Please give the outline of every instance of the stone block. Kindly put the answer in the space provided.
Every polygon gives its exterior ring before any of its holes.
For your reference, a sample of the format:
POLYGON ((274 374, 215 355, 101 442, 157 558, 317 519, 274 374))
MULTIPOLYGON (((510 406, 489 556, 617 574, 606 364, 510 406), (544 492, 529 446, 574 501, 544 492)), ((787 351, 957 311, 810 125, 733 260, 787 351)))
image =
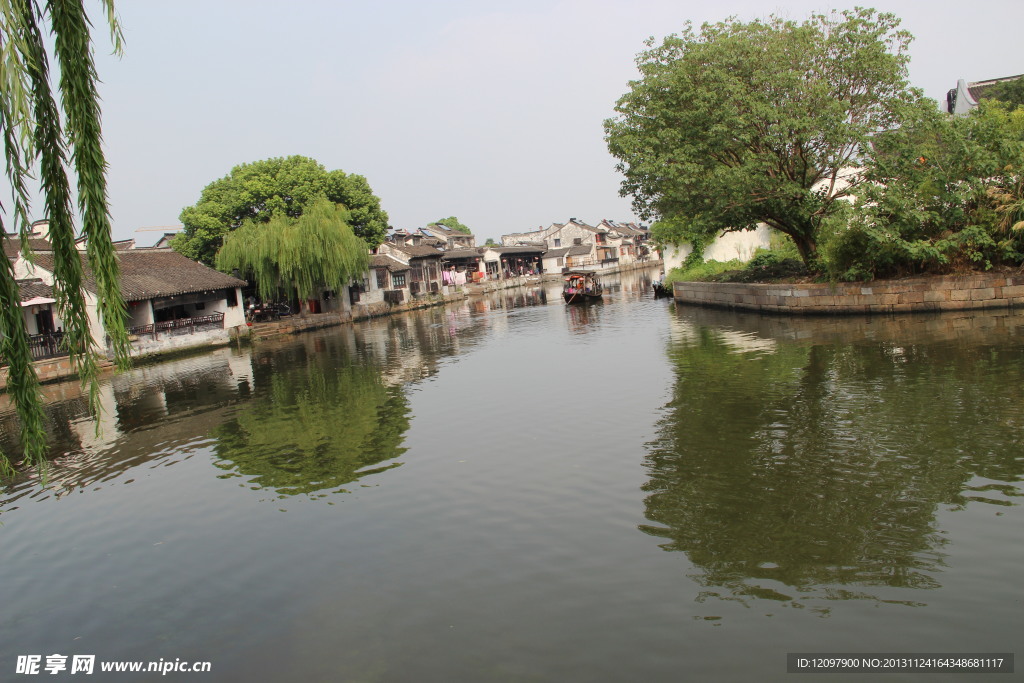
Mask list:
POLYGON ((907 304, 922 303, 924 300, 924 292, 918 291, 906 291, 898 295, 898 299, 897 304, 907 304))
POLYGON ((969 301, 971 298, 971 289, 951 289, 949 292, 949 301, 969 301))
POLYGON ((970 289, 970 296, 971 300, 979 301, 980 300, 989 300, 995 298, 995 293, 994 288, 990 287, 986 288, 970 289))

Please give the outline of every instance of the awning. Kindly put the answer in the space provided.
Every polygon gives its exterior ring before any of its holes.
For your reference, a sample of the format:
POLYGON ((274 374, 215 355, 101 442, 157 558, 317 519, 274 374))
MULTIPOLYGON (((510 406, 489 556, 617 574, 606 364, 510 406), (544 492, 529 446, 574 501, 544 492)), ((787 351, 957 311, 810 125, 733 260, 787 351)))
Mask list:
POLYGON ((34 298, 21 302, 21 307, 27 307, 35 305, 40 305, 56 303, 56 300, 52 298, 42 297, 34 297, 34 298))

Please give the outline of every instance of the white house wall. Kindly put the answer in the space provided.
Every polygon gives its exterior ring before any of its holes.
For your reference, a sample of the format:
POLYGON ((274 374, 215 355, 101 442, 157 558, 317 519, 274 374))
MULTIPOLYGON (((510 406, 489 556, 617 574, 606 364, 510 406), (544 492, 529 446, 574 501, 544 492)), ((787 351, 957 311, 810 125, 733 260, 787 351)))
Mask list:
MULTIPOLYGON (((706 247, 703 253, 703 260, 724 262, 736 259, 745 262, 750 260, 758 248, 770 248, 771 230, 767 226, 761 225, 754 230, 733 232, 722 234, 706 247)), ((666 272, 674 268, 680 268, 693 249, 689 243, 680 245, 668 245, 663 250, 664 265, 666 272)))

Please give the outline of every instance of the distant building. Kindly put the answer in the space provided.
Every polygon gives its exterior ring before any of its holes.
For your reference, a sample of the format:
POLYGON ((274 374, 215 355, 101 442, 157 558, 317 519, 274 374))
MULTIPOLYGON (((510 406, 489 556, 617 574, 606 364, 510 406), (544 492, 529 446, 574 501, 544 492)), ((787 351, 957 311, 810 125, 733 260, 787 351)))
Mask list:
POLYGON ((972 82, 968 82, 963 79, 959 80, 956 88, 950 89, 947 94, 946 109, 947 113, 956 115, 965 114, 977 107, 981 99, 987 98, 987 93, 995 84, 1016 80, 1022 78, 1024 74, 1006 77, 972 82))
POLYGON ((534 247, 539 245, 547 249, 543 259, 545 272, 551 272, 551 265, 561 259, 565 267, 586 267, 605 270, 612 270, 647 260, 650 256, 650 250, 646 243, 649 238, 649 229, 631 222, 625 223, 604 219, 594 227, 574 217, 563 223, 554 223, 547 228, 539 228, 535 231, 502 235, 502 244, 506 246, 534 247))

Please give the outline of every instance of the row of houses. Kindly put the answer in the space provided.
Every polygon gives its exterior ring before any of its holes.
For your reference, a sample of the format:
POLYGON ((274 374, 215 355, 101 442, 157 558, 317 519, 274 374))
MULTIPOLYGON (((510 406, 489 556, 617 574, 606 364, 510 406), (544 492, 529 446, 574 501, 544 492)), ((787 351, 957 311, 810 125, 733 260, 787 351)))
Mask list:
MULTIPOLYGON (((476 247, 474 237, 437 224, 413 232, 397 231, 371 253, 368 273, 339 292, 323 289, 307 300, 291 302, 292 308, 315 314, 334 314, 346 320, 388 313, 397 305, 408 307, 423 301, 463 295, 467 284, 533 275, 561 273, 563 269, 590 266, 609 269, 647 257, 646 230, 637 226, 606 221, 594 228, 573 219, 551 227, 549 239, 476 247)), ((133 240, 114 242, 119 260, 122 293, 128 305, 130 339, 134 353, 141 354, 224 343, 247 326, 246 307, 253 297, 246 281, 189 260, 169 247, 169 234, 151 247, 138 247, 133 240)), ((33 223, 26 246, 10 235, 2 238, 6 257, 11 261, 20 289, 21 306, 35 359, 62 356, 63 322, 54 306, 54 257, 46 220, 33 223), (23 245, 33 254, 31 260, 23 255, 23 245)), ((83 239, 78 244, 83 267, 86 306, 96 346, 104 350, 108 345, 98 313, 98 292, 84 253, 83 239)))

